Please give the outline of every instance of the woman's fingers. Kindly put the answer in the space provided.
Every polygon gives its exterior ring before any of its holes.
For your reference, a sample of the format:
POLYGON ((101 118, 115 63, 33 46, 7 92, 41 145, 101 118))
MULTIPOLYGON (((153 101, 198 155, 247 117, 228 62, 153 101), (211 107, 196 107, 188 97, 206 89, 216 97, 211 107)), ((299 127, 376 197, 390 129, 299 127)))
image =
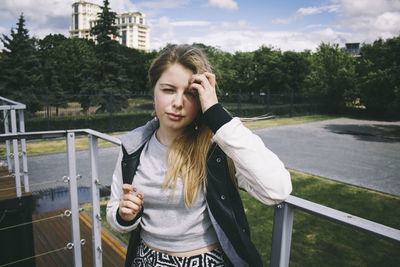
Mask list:
POLYGON ((215 88, 216 82, 216 78, 215 74, 207 72, 204 73, 204 74, 207 78, 210 84, 213 88, 215 88))
POLYGON ((136 193, 136 191, 137 191, 135 187, 129 184, 123 184, 122 189, 123 189, 123 193, 120 199, 119 208, 119 214, 123 220, 128 221, 129 221, 133 220, 136 216, 136 215, 140 210, 143 204, 144 195, 142 192, 136 193))
POLYGON ((199 95, 199 98, 203 113, 209 108, 215 104, 219 102, 218 101, 215 89, 215 82, 216 84, 215 76, 214 74, 206 72, 207 73, 199 74, 194 74, 192 77, 191 82, 190 89, 196 89, 199 95))

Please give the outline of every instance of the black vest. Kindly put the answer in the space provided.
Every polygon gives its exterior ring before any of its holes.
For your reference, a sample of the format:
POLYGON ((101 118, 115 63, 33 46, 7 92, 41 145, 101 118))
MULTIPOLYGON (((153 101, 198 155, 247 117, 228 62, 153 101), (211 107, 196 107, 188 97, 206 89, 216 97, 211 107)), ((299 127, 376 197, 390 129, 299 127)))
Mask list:
MULTIPOLYGON (((222 150, 214 143, 209 150, 207 161, 207 194, 206 199, 210 210, 213 216, 226 235, 238 255, 251 267, 262 267, 262 262, 260 256, 250 239, 250 232, 247 220, 239 193, 230 175, 226 156, 222 150)), ((133 178, 139 164, 140 156, 144 146, 133 153, 128 155, 124 147, 122 147, 124 155, 121 163, 122 167, 123 183, 132 184, 133 178)), ((130 267, 136 252, 140 239, 140 231, 141 229, 140 224, 137 228, 131 232, 131 235, 126 256, 125 267, 130 267)), ((234 266, 228 262, 227 266, 234 266)), ((139 218, 140 214, 136 217, 139 218)))

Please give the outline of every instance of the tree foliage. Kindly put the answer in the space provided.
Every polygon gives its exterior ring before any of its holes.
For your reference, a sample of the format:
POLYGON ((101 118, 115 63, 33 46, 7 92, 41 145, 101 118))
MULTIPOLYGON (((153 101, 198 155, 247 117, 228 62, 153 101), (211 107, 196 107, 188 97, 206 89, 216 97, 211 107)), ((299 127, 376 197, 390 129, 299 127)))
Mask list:
POLYGON ((376 40, 373 44, 367 44, 362 47, 361 52, 361 59, 358 63, 357 67, 359 75, 359 83, 362 90, 360 90, 361 96, 361 101, 371 113, 383 117, 398 117, 400 113, 400 37, 396 37, 385 41, 381 39, 376 40))
POLYGON ((3 34, 3 38, 0 38, 5 48, 0 63, 0 95, 4 96, 13 100, 22 102, 27 105, 27 111, 34 112, 42 108, 42 103, 40 96, 42 89, 42 77, 40 69, 41 65, 36 49, 36 40, 29 36, 28 31, 25 27, 25 20, 23 14, 21 14, 18 21, 16 32, 13 28, 9 37, 3 34))

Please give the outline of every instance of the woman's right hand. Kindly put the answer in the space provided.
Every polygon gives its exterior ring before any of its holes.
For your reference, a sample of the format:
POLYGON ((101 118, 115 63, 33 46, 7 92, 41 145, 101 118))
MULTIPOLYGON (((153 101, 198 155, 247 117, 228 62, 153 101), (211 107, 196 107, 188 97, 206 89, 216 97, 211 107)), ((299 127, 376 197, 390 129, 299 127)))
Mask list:
POLYGON ((118 209, 119 214, 123 220, 128 222, 134 220, 137 215, 141 209, 142 208, 143 200, 144 196, 142 192, 136 193, 136 189, 133 185, 129 184, 123 184, 122 189, 123 189, 123 193, 121 197, 120 198, 119 207, 119 211, 118 209))

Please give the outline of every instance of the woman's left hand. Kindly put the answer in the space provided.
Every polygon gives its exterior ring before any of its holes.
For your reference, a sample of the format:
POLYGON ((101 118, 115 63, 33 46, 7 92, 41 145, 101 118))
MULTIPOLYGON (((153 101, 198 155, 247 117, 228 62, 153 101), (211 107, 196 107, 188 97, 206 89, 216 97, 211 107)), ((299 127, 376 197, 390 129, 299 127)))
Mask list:
POLYGON ((207 72, 206 72, 202 74, 194 74, 190 82, 190 89, 195 89, 198 93, 201 106, 203 114, 208 108, 218 103, 218 101, 215 88, 216 80, 215 75, 211 73, 207 72))

